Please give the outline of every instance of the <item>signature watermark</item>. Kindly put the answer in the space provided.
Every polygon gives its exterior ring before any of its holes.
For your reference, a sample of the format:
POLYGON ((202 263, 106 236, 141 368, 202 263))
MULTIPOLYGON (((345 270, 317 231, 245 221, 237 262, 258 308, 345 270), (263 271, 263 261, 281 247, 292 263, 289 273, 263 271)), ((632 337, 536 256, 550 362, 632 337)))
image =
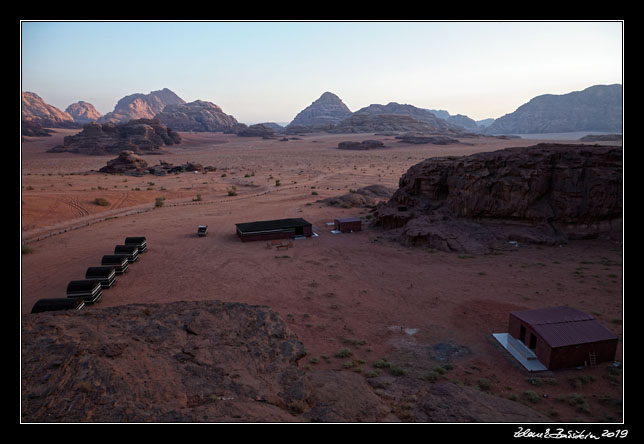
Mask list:
POLYGON ((579 440, 592 439, 597 440, 603 438, 625 438, 628 434, 628 430, 624 429, 620 429, 613 431, 605 429, 600 432, 596 431, 576 430, 568 430, 561 428, 552 429, 548 428, 543 431, 534 431, 528 428, 519 427, 513 436, 516 438, 530 438, 553 439, 575 439, 579 440))

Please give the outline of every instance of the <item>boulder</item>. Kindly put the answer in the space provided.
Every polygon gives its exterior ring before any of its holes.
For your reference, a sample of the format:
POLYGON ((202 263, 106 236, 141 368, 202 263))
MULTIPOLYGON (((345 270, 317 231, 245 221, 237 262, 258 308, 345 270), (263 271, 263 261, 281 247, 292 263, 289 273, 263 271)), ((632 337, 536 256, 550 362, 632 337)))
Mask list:
POLYGON ((576 238, 619 238, 621 234, 622 206, 622 148, 617 146, 541 144, 529 147, 519 147, 458 157, 430 158, 411 167, 400 179, 398 189, 389 201, 378 206, 374 216, 374 224, 390 230, 404 243, 411 245, 421 245, 446 251, 481 254, 508 247, 509 242, 526 242, 552 245, 561 244, 576 238))

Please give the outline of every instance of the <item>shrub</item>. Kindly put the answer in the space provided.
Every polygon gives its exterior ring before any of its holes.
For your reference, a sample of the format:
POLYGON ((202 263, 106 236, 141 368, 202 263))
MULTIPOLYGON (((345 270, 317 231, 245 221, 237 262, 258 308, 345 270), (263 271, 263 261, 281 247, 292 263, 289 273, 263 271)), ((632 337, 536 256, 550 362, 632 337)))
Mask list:
POLYGON ((342 358, 348 357, 352 355, 352 353, 349 348, 345 348, 340 350, 333 356, 337 357, 342 358))
POLYGON ((94 202, 96 205, 103 206, 109 206, 109 202, 104 198, 100 197, 96 198, 95 198, 94 202))
POLYGON ((165 197, 158 197, 156 198, 155 199, 155 208, 157 207, 161 207, 164 205, 165 197))

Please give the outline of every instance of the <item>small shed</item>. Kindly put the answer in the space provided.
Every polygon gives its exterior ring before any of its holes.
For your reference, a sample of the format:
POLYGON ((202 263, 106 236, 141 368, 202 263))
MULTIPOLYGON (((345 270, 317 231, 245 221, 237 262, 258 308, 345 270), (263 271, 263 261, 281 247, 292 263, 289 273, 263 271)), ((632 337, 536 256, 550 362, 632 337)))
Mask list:
POLYGON ((335 230, 339 231, 343 233, 351 232, 356 231, 361 231, 361 219, 357 217, 350 217, 348 218, 338 218, 334 219, 335 230))
POLYGON ((539 361, 550 370, 583 366, 614 360, 616 352, 618 337, 610 331, 592 316, 568 306, 560 306, 511 312, 509 316, 509 334, 520 341, 533 351, 539 361))
POLYGON ((293 239, 299 236, 309 237, 313 235, 311 223, 301 218, 283 219, 240 223, 236 224, 236 233, 243 242, 250 241, 280 239, 293 239))

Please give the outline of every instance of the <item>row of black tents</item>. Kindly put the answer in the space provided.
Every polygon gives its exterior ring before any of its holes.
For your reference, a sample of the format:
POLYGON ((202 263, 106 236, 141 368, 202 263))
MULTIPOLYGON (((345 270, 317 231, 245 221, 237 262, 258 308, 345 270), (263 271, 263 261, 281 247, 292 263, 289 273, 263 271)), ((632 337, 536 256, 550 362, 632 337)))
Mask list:
POLYGON ((72 309, 80 310, 84 308, 86 304, 94 304, 100 301, 103 289, 108 289, 115 284, 117 275, 121 275, 127 272, 129 264, 138 260, 140 254, 147 250, 147 241, 145 237, 126 237, 123 244, 115 246, 114 253, 102 257, 100 266, 92 266, 86 269, 85 279, 79 280, 73 280, 68 283, 66 294, 67 298, 48 298, 38 300, 33 307, 31 313, 72 309))

